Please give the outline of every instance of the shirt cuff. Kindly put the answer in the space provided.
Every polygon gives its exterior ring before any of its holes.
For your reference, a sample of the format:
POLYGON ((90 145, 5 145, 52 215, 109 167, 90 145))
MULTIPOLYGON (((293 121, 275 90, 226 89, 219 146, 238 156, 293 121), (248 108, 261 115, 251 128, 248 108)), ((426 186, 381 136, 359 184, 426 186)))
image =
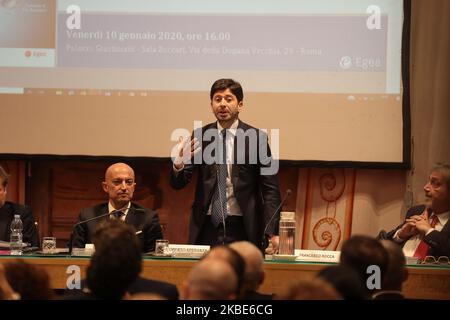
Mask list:
POLYGON ((431 233, 431 232, 435 230, 436 229, 432 228, 428 230, 425 234, 425 236, 426 236, 431 233))
POLYGON ((184 163, 182 163, 182 167, 179 169, 176 168, 174 164, 173 165, 173 170, 175 173, 175 175, 179 175, 177 174, 184 169, 184 163))
POLYGON ((392 238, 392 240, 393 240, 397 243, 402 243, 406 240, 401 239, 398 235, 398 234, 400 230, 400 229, 396 231, 392 238))

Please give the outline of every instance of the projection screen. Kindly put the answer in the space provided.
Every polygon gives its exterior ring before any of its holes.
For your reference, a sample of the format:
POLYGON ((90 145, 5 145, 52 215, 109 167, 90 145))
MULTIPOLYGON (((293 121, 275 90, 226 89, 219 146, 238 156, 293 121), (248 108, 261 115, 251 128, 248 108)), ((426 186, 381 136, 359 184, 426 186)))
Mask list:
POLYGON ((0 153, 12 155, 55 155, 118 156, 168 158, 178 135, 190 133, 194 128, 215 121, 210 105, 209 92, 212 83, 218 78, 232 78, 240 82, 244 89, 244 105, 240 119, 257 127, 268 130, 274 155, 281 160, 350 162, 404 164, 408 138, 405 129, 409 105, 403 103, 402 70, 403 0, 227 0, 166 0, 92 1, 6 0, 0 2, 0 113, 2 118, 0 153))

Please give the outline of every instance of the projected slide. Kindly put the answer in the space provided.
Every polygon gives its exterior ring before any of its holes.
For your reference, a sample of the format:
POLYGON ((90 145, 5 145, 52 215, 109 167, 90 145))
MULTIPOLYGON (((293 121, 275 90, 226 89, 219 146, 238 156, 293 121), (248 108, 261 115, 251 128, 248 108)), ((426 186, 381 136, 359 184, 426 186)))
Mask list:
MULTIPOLYGON (((192 130, 194 121, 212 121, 209 106, 208 91, 213 81, 226 76, 238 80, 244 87, 246 107, 241 119, 263 128, 280 130, 279 158, 289 160, 355 161, 401 163, 403 159, 403 135, 401 65, 403 6, 402 0, 257 0, 231 0, 226 2, 211 0, 132 0, 128 1, 110 0, 89 1, 57 0, 4 0, 0 5, 0 100, 16 105, 9 110, 13 114, 28 103, 28 95, 41 112, 55 115, 55 107, 70 113, 75 109, 82 118, 96 117, 97 112, 89 115, 87 110, 97 110, 101 116, 110 108, 124 104, 130 107, 131 118, 148 120, 153 124, 143 123, 134 133, 139 136, 157 136, 166 139, 151 146, 125 146, 119 154, 98 135, 97 147, 60 143, 50 134, 50 143, 45 146, 21 140, 2 153, 117 155, 167 157, 173 145, 170 133, 179 128, 192 130), (170 120, 155 125, 151 116, 170 120), (314 141, 310 140, 310 130, 321 133, 314 141), (180 113, 178 102, 185 97, 185 108, 180 113)), ((75 139, 70 132, 56 135, 63 141, 75 139)), ((71 120, 58 116, 63 128, 71 127, 71 120)))

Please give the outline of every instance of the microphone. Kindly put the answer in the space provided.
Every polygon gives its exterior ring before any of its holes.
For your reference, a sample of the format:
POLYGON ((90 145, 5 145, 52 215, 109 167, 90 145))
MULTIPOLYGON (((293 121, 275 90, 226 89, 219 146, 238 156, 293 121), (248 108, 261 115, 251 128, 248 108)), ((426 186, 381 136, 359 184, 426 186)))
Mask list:
MULTIPOLYGON (((107 213, 84 220, 78 222, 73 226, 73 230, 78 226, 89 222, 92 221, 113 215, 115 215, 120 212, 123 213, 123 211, 121 211, 125 208, 121 208, 123 209, 117 210, 117 209, 107 213)), ((69 253, 70 257, 72 255, 73 247, 73 236, 74 232, 72 231, 69 243, 69 253)), ((130 210, 139 211, 147 211, 143 208, 134 208, 130 207, 130 210)))
POLYGON ((274 218, 281 209, 284 204, 289 196, 291 195, 292 191, 291 189, 287 189, 285 193, 284 197, 277 208, 276 209, 273 214, 270 218, 265 227, 262 236, 262 249, 263 251, 265 247, 266 237, 266 233, 268 228, 271 224, 274 218))

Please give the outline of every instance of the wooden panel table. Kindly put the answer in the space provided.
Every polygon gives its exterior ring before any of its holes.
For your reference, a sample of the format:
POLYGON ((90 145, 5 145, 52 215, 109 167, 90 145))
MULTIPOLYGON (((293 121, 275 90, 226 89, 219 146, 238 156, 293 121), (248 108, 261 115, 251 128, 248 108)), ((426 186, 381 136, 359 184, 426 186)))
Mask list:
MULTIPOLYGON (((409 276, 403 287, 406 297, 416 299, 450 299, 450 266, 428 266, 418 265, 416 266, 408 266, 409 276)), ((323 263, 281 262, 266 261, 264 267, 266 274, 266 279, 260 291, 268 293, 278 293, 284 290, 286 286, 296 280, 311 278, 321 269, 328 265, 323 263)), ((170 282, 175 284, 180 288, 182 283, 197 260, 193 259, 166 259, 144 258, 142 276, 148 278, 157 279, 170 282)), ((23 258, 29 263, 40 266, 46 270, 50 277, 51 284, 52 288, 58 289, 62 289, 66 288, 66 282, 68 277, 67 268, 72 265, 80 266, 82 278, 85 277, 87 267, 89 263, 89 257, 58 257, 24 256, 23 258)), ((4 256, 0 256, 0 262, 5 262, 10 261, 15 257, 4 256)))

